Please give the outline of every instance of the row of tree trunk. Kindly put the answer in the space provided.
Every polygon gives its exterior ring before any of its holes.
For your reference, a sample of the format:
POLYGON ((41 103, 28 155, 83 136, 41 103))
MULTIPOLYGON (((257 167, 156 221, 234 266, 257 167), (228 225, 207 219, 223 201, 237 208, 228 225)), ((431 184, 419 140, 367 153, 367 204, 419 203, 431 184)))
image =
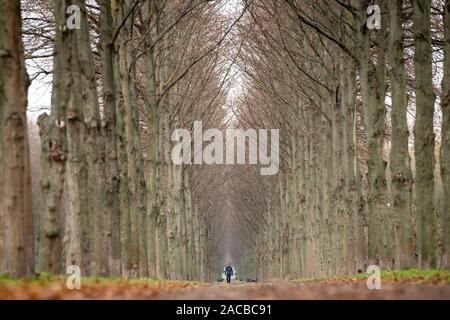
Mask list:
MULTIPOLYGON (((82 276, 101 275, 179 279, 210 279, 209 254, 211 240, 207 230, 208 225, 197 201, 189 171, 171 161, 171 131, 190 121, 175 115, 179 103, 170 93, 193 85, 179 75, 178 64, 189 42, 174 43, 177 36, 188 37, 175 26, 183 20, 170 13, 175 3, 162 4, 157 1, 97 0, 97 13, 92 13, 85 0, 53 0, 54 28, 54 49, 51 112, 38 118, 42 149, 41 158, 42 174, 41 181, 43 204, 40 212, 33 212, 39 221, 37 240, 33 243, 30 172, 26 112, 27 82, 22 44, 20 1, 2 1, 0 5, 0 107, 1 167, 0 272, 18 276, 35 273, 64 274, 70 265, 80 266, 82 276), (80 10, 79 29, 69 28, 67 8, 75 4, 80 10), (99 40, 93 40, 97 33, 99 40)), ((182 18, 200 4, 193 3, 179 11, 182 18)), ((194 17, 190 16, 182 23, 192 23, 194 17)), ((205 62, 199 69, 208 67, 210 62, 205 62)))
POLYGON ((287 126, 283 140, 282 156, 284 161, 276 190, 272 181, 263 216, 265 223, 259 228, 258 236, 263 238, 246 255, 260 257, 252 271, 261 278, 292 278, 363 272, 374 263, 382 268, 449 268, 449 201, 448 194, 449 58, 449 0, 443 6, 431 1, 379 1, 382 14, 381 28, 372 30, 367 25, 369 1, 355 1, 335 6, 339 16, 330 15, 318 21, 309 19, 310 10, 318 10, 327 2, 318 2, 310 6, 300 1, 271 7, 274 22, 263 22, 258 15, 264 15, 256 5, 253 11, 254 24, 261 23, 261 30, 272 30, 271 36, 254 45, 266 50, 267 61, 249 60, 255 66, 263 65, 265 72, 248 76, 262 82, 279 84, 267 87, 263 97, 284 110, 267 110, 256 117, 261 121, 279 127, 287 126), (442 70, 441 94, 436 110, 436 75, 432 69, 440 58, 432 57, 437 47, 444 63, 437 66, 442 70), (437 146, 434 128, 438 117, 437 108, 442 109, 442 128, 437 146), (414 59, 408 58, 409 50, 406 45, 412 43, 414 59), (285 69, 284 79, 277 76, 277 69, 285 69), (443 43, 436 46, 432 40, 442 36, 443 43), (311 78, 315 85, 293 85, 294 81, 311 84, 311 78), (438 16, 431 10, 433 6, 442 10, 438 16), (432 33, 431 25, 440 30, 441 34, 432 33), (284 67, 277 59, 290 60, 284 67), (416 113, 413 119, 409 112, 412 105, 416 113), (414 123, 414 132, 409 133, 408 125, 414 123), (297 28, 298 34, 284 32, 297 28))

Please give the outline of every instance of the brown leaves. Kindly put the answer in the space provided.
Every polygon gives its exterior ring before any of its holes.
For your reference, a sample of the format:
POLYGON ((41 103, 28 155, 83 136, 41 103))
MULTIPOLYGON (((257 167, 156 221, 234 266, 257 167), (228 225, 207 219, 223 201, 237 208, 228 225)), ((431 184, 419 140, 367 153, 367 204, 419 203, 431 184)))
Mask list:
POLYGON ((154 299, 159 295, 177 289, 184 289, 195 285, 185 282, 176 282, 165 284, 148 284, 142 283, 136 284, 132 284, 126 281, 107 283, 82 284, 81 290, 68 290, 65 283, 61 282, 53 282, 49 284, 42 284, 30 282, 0 284, 0 300, 6 299, 23 300, 60 300, 83 299, 92 299, 96 300, 111 299, 154 299))

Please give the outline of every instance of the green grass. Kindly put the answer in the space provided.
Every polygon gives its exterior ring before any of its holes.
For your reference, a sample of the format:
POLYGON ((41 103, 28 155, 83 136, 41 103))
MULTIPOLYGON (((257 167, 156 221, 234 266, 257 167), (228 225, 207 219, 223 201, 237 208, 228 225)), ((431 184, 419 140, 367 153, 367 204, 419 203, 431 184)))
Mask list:
POLYGON ((37 275, 32 277, 16 278, 13 277, 8 274, 1 274, 0 277, 0 285, 5 284, 12 284, 29 283, 44 284, 51 283, 49 282, 56 280, 49 274, 45 274, 37 275))
POLYGON ((386 271, 381 274, 382 279, 398 281, 401 280, 424 280, 427 282, 441 282, 446 284, 450 284, 450 270, 439 270, 433 269, 429 270, 411 269, 405 270, 392 270, 386 271))
POLYGON ((162 279, 152 278, 131 278, 127 279, 119 277, 82 277, 81 282, 85 284, 113 284, 115 283, 140 284, 161 285, 175 283, 188 283, 193 284, 199 282, 185 281, 178 281, 162 279))
MULTIPOLYGON (((381 272, 381 279, 389 281, 417 281, 429 283, 435 283, 450 284, 450 270, 442 270, 432 269, 428 270, 414 269, 408 269, 404 270, 387 270, 381 272)), ((366 273, 360 273, 353 275, 338 275, 334 276, 314 277, 309 277, 293 280, 299 282, 324 281, 340 281, 363 280, 367 279, 370 275, 366 273)))

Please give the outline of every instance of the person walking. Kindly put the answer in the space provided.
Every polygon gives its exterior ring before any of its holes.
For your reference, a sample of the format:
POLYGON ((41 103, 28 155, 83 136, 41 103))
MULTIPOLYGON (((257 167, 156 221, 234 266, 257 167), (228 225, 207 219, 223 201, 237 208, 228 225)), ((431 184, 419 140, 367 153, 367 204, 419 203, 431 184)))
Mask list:
POLYGON ((234 271, 230 264, 228 264, 225 269, 224 271, 226 276, 227 283, 230 284, 231 282, 231 277, 233 276, 234 272, 234 271))

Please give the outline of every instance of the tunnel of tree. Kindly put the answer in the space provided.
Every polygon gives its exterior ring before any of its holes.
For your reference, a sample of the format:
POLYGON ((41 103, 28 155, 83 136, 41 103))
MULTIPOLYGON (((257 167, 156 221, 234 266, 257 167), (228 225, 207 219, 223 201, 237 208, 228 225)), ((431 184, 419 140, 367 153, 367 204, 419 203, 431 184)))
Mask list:
MULTIPOLYGON (((382 268, 450 268, 450 0, 241 0, 0 0, 0 273, 19 277, 35 273, 64 274, 68 265, 78 265, 83 275, 139 277, 217 281, 226 263, 233 263, 241 279, 269 280, 358 273, 375 263, 382 268), (213 128, 225 136, 229 129, 259 132, 279 129, 279 146, 270 150, 278 160, 276 174, 261 175, 261 164, 250 164, 250 153, 243 164, 206 163, 176 164, 172 160, 174 130, 184 128, 195 136, 213 128), (27 91, 36 92, 36 86, 49 88, 52 103, 43 106, 27 101, 27 91), (196 121, 202 121, 202 132, 194 130, 196 121)), ((204 138, 203 148, 217 140, 204 138)), ((249 149, 254 135, 244 142, 249 149)), ((199 152, 193 144, 192 160, 199 152)))

